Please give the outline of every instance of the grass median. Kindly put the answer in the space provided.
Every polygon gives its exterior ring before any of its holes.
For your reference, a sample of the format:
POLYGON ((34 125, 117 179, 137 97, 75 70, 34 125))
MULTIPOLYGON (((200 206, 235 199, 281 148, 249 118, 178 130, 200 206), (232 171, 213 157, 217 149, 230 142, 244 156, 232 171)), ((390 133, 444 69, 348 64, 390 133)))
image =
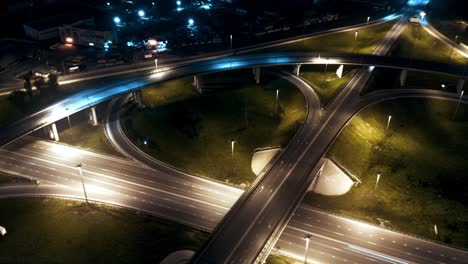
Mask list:
POLYGON ((208 237, 208 233, 127 209, 92 204, 89 206, 79 201, 33 198, 0 199, 0 213, 1 225, 7 229, 8 234, 0 239, 0 263, 158 263, 169 254, 175 251, 185 249, 196 250, 208 237))
POLYGON ((273 146, 285 146, 296 132, 305 116, 305 100, 301 92, 287 81, 262 75, 262 85, 256 85, 248 72, 240 71, 204 76, 205 87, 212 90, 204 95, 197 94, 191 84, 191 78, 174 81, 143 90, 143 99, 148 108, 130 112, 124 122, 127 133, 135 144, 150 155, 164 162, 190 173, 241 186, 248 186, 256 177, 251 170, 250 164, 253 152, 257 148, 273 146), (278 105, 276 103, 276 90, 279 90, 278 105), (235 140, 233 153, 231 140, 235 140))
POLYGON ((457 52, 452 50, 452 46, 446 44, 442 41, 434 37, 429 33, 419 24, 409 24, 396 41, 389 55, 394 56, 429 61, 433 61, 445 63, 457 63, 462 64, 468 62, 468 60, 457 52))
POLYGON ((362 183, 345 195, 337 197, 327 197, 310 193, 306 197, 306 201, 315 206, 341 214, 373 223, 379 224, 378 218, 388 221, 387 227, 467 248, 468 246, 468 180, 466 176, 468 155, 466 151, 468 140, 465 136, 468 132, 468 107, 461 104, 455 120, 452 119, 457 104, 444 101, 427 99, 399 99, 380 103, 367 108, 358 115, 347 125, 339 136, 327 155, 361 179, 362 183), (386 130, 388 114, 392 116, 390 128, 386 130), (376 180, 378 172, 382 175, 376 188, 376 180), (438 236, 433 232, 435 224, 438 228, 438 236))
POLYGON ((270 254, 267 259, 266 262, 266 264, 299 264, 303 263, 303 261, 299 261, 285 256, 279 255, 270 254))
POLYGON ((448 38, 454 41, 456 40, 458 44, 459 43, 468 43, 468 36, 465 35, 465 31, 466 27, 465 24, 466 22, 455 19, 437 18, 436 18, 432 16, 429 20, 429 23, 440 32, 446 36, 448 38))
POLYGON ((371 54, 378 45, 384 38, 387 33, 397 21, 393 20, 387 22, 363 28, 357 30, 357 39, 355 34, 356 30, 349 31, 314 37, 307 38, 302 40, 261 50, 261 52, 314 52, 318 51, 366 54, 371 54))
POLYGON ((75 124, 70 128, 60 131, 59 136, 61 142, 91 151, 103 154, 116 156, 119 157, 124 157, 120 152, 116 150, 106 136, 103 125, 93 126, 85 121, 75 124))
POLYGON ((300 76, 317 92, 320 97, 322 106, 326 106, 335 96, 343 88, 344 88, 354 75, 357 68, 353 66, 345 66, 343 72, 342 78, 338 78, 336 74, 337 69, 341 65, 331 65, 327 66, 323 65, 305 65, 301 67, 300 76))

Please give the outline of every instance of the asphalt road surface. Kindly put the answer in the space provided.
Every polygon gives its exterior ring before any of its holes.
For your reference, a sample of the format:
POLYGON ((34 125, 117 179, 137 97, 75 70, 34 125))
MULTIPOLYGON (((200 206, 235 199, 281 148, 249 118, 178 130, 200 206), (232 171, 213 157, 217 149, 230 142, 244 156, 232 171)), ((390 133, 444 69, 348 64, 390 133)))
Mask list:
MULTIPOLYGON (((303 127, 280 155, 280 159, 272 167, 264 177, 239 199, 214 232, 203 248, 198 251, 194 257, 193 263, 261 263, 267 256, 312 182, 320 168, 316 165, 342 127, 350 117, 345 113, 349 112, 352 100, 358 96, 372 73, 366 69, 361 69, 328 107, 324 115, 318 124, 305 121, 303 127)), ((377 56, 386 54, 406 25, 409 15, 404 15, 392 28, 374 52, 377 56)))
MULTIPOLYGON (((77 161, 85 164, 83 176, 89 189, 90 197, 95 200, 118 204, 149 212, 187 224, 208 230, 212 230, 241 194, 241 190, 229 187, 226 194, 222 185, 194 177, 187 180, 186 176, 172 180, 172 174, 153 170, 133 161, 107 157, 55 144, 40 142, 31 142, 28 137, 3 149, 0 161, 2 171, 17 175, 39 178, 45 183, 51 183, 67 187, 65 192, 63 187, 51 186, 27 187, 9 186, 0 188, 0 194, 8 193, 12 196, 19 195, 47 193, 67 195, 79 198, 81 190, 81 182, 75 165, 77 161), (216 194, 229 197, 222 199, 214 199, 216 194)), ((310 258, 334 263, 339 261, 360 263, 375 262, 404 263, 412 262, 423 263, 466 263, 467 257, 465 252, 384 230, 343 218, 331 216, 307 207, 300 206, 274 248, 280 252, 300 257, 300 245, 304 243, 304 233, 312 233, 310 258), (328 226, 321 227, 317 223, 317 219, 328 226), (369 239, 380 236, 381 241, 369 239), (358 231, 361 226, 368 231, 358 231), (346 231, 340 229, 346 226, 346 231), (298 223, 294 220, 299 217, 298 223)), ((344 122, 350 118, 356 109, 370 103, 391 98, 405 97, 405 91, 384 92, 364 97, 356 103, 345 102, 345 99, 334 101, 328 108, 320 124, 322 128, 333 118, 344 122), (340 106, 346 103, 336 119, 331 113, 335 114, 333 104, 340 106)), ((343 91, 345 95, 354 94, 360 89, 363 81, 371 75, 362 69, 343 91)), ((428 97, 448 98, 454 102, 459 98, 455 95, 434 94, 434 91, 420 91, 406 91, 412 97, 428 97)), ((401 24, 392 30, 394 39, 397 31, 401 29, 401 24)), ((308 144, 310 138, 304 138, 303 145, 308 144)), ((384 45, 390 47, 391 41, 384 45)), ((377 53, 384 53, 383 48, 377 53)), ((296 144, 301 144, 299 139, 296 144)))

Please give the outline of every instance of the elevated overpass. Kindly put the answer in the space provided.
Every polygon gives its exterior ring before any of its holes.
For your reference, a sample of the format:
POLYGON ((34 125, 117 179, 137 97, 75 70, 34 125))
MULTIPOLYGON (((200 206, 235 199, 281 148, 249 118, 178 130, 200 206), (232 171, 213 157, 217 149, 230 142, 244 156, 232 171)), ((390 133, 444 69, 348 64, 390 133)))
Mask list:
POLYGON ((161 70, 128 79, 115 81, 79 92, 8 126, 0 134, 0 146, 3 146, 21 137, 64 118, 117 96, 139 90, 153 84, 188 76, 208 74, 217 72, 250 68, 256 68, 286 65, 321 64, 327 64, 360 65, 400 69, 450 75, 463 79, 467 78, 467 71, 466 66, 408 59, 369 55, 357 55, 334 53, 270 53, 234 56, 203 61, 199 61, 183 64, 169 65, 161 70))

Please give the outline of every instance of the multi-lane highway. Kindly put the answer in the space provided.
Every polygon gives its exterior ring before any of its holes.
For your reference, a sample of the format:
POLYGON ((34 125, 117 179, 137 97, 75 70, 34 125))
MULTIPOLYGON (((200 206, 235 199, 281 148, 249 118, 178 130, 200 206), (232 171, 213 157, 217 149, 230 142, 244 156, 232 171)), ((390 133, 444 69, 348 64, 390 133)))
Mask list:
MULTIPOLYGON (((210 211, 225 214, 242 192, 241 190, 233 191, 231 187, 223 185, 213 185, 208 181, 202 181, 198 189, 199 178, 188 180, 179 179, 169 185, 174 188, 168 189, 164 183, 159 184, 159 172, 145 168, 133 161, 105 156, 82 150, 53 143, 34 140, 17 146, 9 146, 10 150, 2 150, 0 157, 0 168, 7 172, 16 172, 21 176, 40 178, 44 182, 39 186, 16 186, 0 187, 0 197, 9 197, 39 195, 49 195, 82 198, 83 196, 78 172, 74 166, 77 160, 85 164, 84 172, 85 182, 91 199, 131 207, 210 231, 223 216, 214 213, 211 214, 218 221, 209 221, 210 211), (135 188, 132 183, 125 186, 127 190, 133 190, 124 195, 108 177, 131 181, 136 181, 124 175, 130 172, 133 177, 142 177, 144 181, 140 184, 148 185, 148 179, 161 189, 169 191, 166 197, 157 190, 153 190, 151 185, 146 188, 135 188), (207 204, 224 199, 230 191, 233 197, 225 209, 218 210, 215 204, 209 206, 208 210, 203 209, 207 204), (195 214, 172 214, 170 210, 178 210, 192 207, 195 214), (156 201, 150 195, 169 199, 161 202, 164 206, 156 206, 149 201, 156 201), (198 190, 206 190, 212 188, 208 195, 199 196, 198 190), (189 199, 177 195, 173 190, 178 190, 183 194, 195 199, 189 199), (48 186, 52 183, 66 184, 48 186), (206 222, 212 223, 208 228, 206 222), (114 164, 107 167, 103 164, 114 164), (187 203, 187 207, 182 206, 187 203)), ((313 234, 309 259, 326 263, 335 263, 339 260, 354 263, 369 263, 377 261, 382 258, 361 250, 373 250, 378 253, 385 253, 387 257, 399 258, 414 261, 424 259, 428 254, 432 258, 418 263, 462 263, 466 258, 466 253, 432 243, 379 229, 366 224, 348 220, 344 218, 331 216, 303 204, 299 207, 275 247, 278 252, 300 258, 304 255, 304 233, 313 234), (350 251, 354 247, 361 248, 360 252, 350 251), (388 240, 388 244, 380 243, 388 240), (378 235, 380 240, 374 240, 378 235)), ((446 93, 420 90, 403 90, 399 93, 391 92, 380 93, 378 97, 374 96, 370 101, 409 96, 414 97, 423 97, 427 92, 441 98, 454 99, 455 95, 446 93)), ((165 177, 173 176, 160 173, 165 177)), ((365 104, 360 102, 359 107, 365 104)))
MULTIPOLYGON (((62 100, 7 127, 0 135, 0 147, 20 137, 94 105, 120 95, 141 89, 146 86, 160 82, 187 76, 254 67, 302 64, 339 64, 370 65, 380 67, 389 67, 428 72, 441 73, 462 77, 466 77, 467 73, 463 65, 457 65, 422 61, 400 58, 394 58, 375 55, 357 55, 329 53, 294 53, 256 54, 214 59, 206 61, 200 61, 174 65, 170 67, 162 68, 156 72, 122 80, 111 81, 105 84, 90 88, 62 100)), ((391 36, 383 42, 376 51, 380 51, 382 46, 387 46, 390 40, 395 41, 395 31, 402 25, 398 24, 389 34, 391 36)))
MULTIPOLYGON (((33 143, 27 138, 12 144, 0 151, 5 153, 0 157, 1 170, 14 174, 39 178, 45 182, 68 186, 66 191, 62 188, 48 186, 32 187, 8 187, 9 195, 31 192, 37 194, 51 192, 57 194, 66 192, 73 197, 79 197, 81 188, 78 172, 74 165, 78 162, 82 162, 86 165, 83 176, 88 187, 92 199, 126 206, 150 212, 194 226, 211 231, 243 192, 240 190, 188 175, 173 177, 171 170, 154 171, 154 168, 147 168, 136 162, 88 153, 84 151, 68 149, 64 146, 37 141, 33 143), (73 154, 69 156, 64 153, 73 154)), ((311 242, 311 247, 316 248, 316 254, 312 258, 328 263, 342 261, 361 263, 380 261, 399 263, 415 262, 424 263, 464 263, 467 258, 467 253, 432 243, 381 230, 368 225, 329 215, 301 205, 284 231, 275 248, 281 252, 297 256, 304 254, 299 245, 304 244, 302 238, 305 232, 314 234, 316 239, 311 242), (346 231, 337 231, 346 226, 346 231), (317 224, 317 219, 325 225, 317 224), (372 240, 374 236, 381 240, 372 240), (358 230, 365 227, 365 231, 358 230)), ((323 152, 314 154, 311 158, 310 146, 315 142, 314 147, 325 150, 339 130, 360 107, 373 102, 391 98, 404 97, 405 91, 392 92, 393 94, 378 93, 358 99, 360 90, 370 75, 367 69, 360 70, 350 83, 330 105, 319 122, 315 119, 304 126, 310 128, 309 134, 297 135, 289 147, 307 148, 301 157, 308 156, 308 161, 294 166, 306 172, 310 170, 315 158, 319 160, 323 152)), ((377 54, 384 54, 405 25, 398 23, 380 47, 376 50, 377 54)), ((457 99, 457 95, 436 94, 434 92, 420 91, 406 91, 412 97, 423 97, 430 96, 453 100, 457 99)), ((278 161, 280 167, 288 171, 296 160, 287 157, 278 161)), ((275 63, 292 63, 287 56, 285 60, 274 57, 275 63)), ((274 186, 266 186, 261 184, 267 197, 274 186)), ((236 67, 239 62, 226 60, 230 66, 236 67)), ((268 232, 268 223, 260 221, 259 225, 264 225, 268 232)), ((88 93, 88 99, 93 100, 94 93, 88 93)), ((0 188, 0 195, 6 189, 0 188)), ((277 213, 270 210, 273 215, 277 213)))
MULTIPOLYGON (((248 192, 244 193, 225 217, 203 248, 197 252, 193 260, 194 263, 261 263, 266 257, 285 227, 295 209, 305 194, 320 168, 316 165, 342 127, 350 117, 346 114, 351 102, 358 96, 372 73, 366 69, 360 69, 346 87, 341 91, 330 105, 318 124, 305 121, 304 125, 281 154, 279 159, 264 176, 260 175, 260 181, 253 184, 248 192)), ((383 55, 388 52, 390 48, 407 23, 408 15, 404 15, 392 28, 374 52, 375 55, 383 55)))
POLYGON ((212 229, 237 199, 242 192, 238 189, 196 177, 187 175, 187 177, 174 177, 166 173, 145 167, 138 163, 124 159, 105 156, 63 145, 40 141, 27 137, 16 142, 1 150, 0 170, 6 173, 19 176, 40 179, 42 183, 66 186, 76 190, 82 190, 79 172, 75 165, 81 162, 84 166, 82 170, 85 183, 90 198, 100 201, 137 208, 155 213, 165 218, 172 219, 185 224, 208 230, 212 229))
MULTIPOLYGON (((0 188, 1 197, 10 197, 48 194, 50 195, 83 198, 78 172, 74 166, 77 161, 82 161, 85 165, 85 181, 91 199, 123 205, 152 213, 200 228, 211 230, 233 204, 242 191, 238 190, 232 193, 232 199, 219 212, 215 205, 209 205, 207 210, 203 209, 206 204, 225 199, 232 188, 224 185, 211 185, 209 181, 204 182, 196 189, 197 177, 188 182, 180 179, 170 184, 173 189, 166 189, 164 182, 159 184, 158 172, 152 171, 134 162, 118 158, 109 157, 69 147, 41 141, 32 141, 27 144, 8 147, 12 150, 2 150, 0 162, 3 171, 15 173, 21 176, 40 178, 43 182, 40 187, 30 186, 26 187, 12 186, 0 188), (141 190, 137 189, 125 195, 121 194, 119 187, 112 184, 106 184, 107 178, 102 181, 98 175, 122 178, 131 181, 136 180, 125 178, 129 171, 133 177, 141 177, 145 180, 141 184, 148 185, 148 175, 151 175, 150 181, 154 181, 154 186, 170 192, 162 204, 166 206, 156 206, 149 202, 154 200, 140 191, 165 199, 157 190, 151 189, 151 185, 141 190), (208 189, 210 185, 213 190, 207 195, 194 199, 187 199, 172 192, 176 189, 182 194, 195 198, 198 196, 198 190, 208 189), (195 214, 171 214, 171 210, 184 209, 183 205, 188 203, 187 208, 194 208, 195 214), (61 185, 47 186, 46 179, 52 183, 65 184, 68 188, 61 185), (209 212, 217 212, 223 215, 213 214, 213 221, 209 221, 209 212), (211 222, 210 227, 204 224, 211 222)), ((276 245, 273 251, 299 258, 304 255, 304 233, 312 234, 309 259, 323 263, 368 263, 383 262, 382 258, 393 258, 408 262, 425 263, 464 263, 467 258, 466 252, 370 226, 366 224, 329 215, 303 204, 297 210, 276 245)), ((364 97, 356 104, 355 111, 370 103, 394 98, 417 97, 428 97, 456 101, 457 95, 438 91, 414 90, 397 90, 395 91, 380 91, 364 97)), ((133 184, 128 184, 126 189, 134 189, 133 184)), ((463 103, 468 103, 465 98, 463 103)))
MULTIPOLYGON (((240 48, 224 51, 182 58, 161 56, 158 62, 161 66, 165 66, 170 63, 175 65, 181 62, 192 62, 218 58, 230 56, 238 54, 243 54, 290 43, 301 41, 308 38, 328 35, 343 32, 356 30, 381 24, 398 18, 399 14, 391 14, 384 17, 369 21, 353 25, 336 28, 292 37, 240 48)), ((150 59, 149 61, 133 64, 101 69, 94 69, 90 71, 59 76, 59 84, 61 85, 114 76, 119 76, 126 74, 152 71, 155 63, 150 59)), ((33 65, 37 65, 38 62, 13 68, 1 73, 0 86, 0 95, 7 94, 14 90, 23 89, 23 81, 15 77, 17 72, 26 72, 33 65)))

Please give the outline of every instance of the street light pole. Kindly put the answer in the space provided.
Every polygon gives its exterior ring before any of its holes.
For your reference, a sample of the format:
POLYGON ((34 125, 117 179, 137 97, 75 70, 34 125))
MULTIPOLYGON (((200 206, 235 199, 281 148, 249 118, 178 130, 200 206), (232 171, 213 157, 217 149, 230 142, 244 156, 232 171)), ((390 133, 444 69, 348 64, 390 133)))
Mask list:
POLYGON ((421 13, 420 11, 421 21, 423 21, 425 16, 426 16, 426 14, 423 10, 421 13))
POLYGON ((81 163, 79 163, 75 166, 78 168, 80 175, 81 180, 84 193, 86 204, 89 205, 89 204, 88 200, 85 186, 84 181, 82 174, 82 170, 83 164, 81 163))
POLYGON ((158 70, 158 60, 156 57, 155 62, 155 67, 157 73, 158 70))
POLYGON ((305 258, 304 263, 307 264, 307 260, 309 248, 309 244, 311 236, 311 234, 306 234, 304 238, 306 242, 305 249, 305 258))
POLYGON ((355 53, 357 42, 358 35, 358 31, 355 31, 355 42, 353 46, 353 53, 355 53))
POLYGON ((375 188, 374 188, 376 191, 380 178, 381 174, 382 173, 378 172, 376 180, 375 188))
POLYGON ((68 125, 69 123, 69 128, 71 128, 71 124, 70 117, 71 116, 67 115, 68 125))
POLYGON ((464 92, 464 90, 462 90, 458 101, 457 104, 453 117, 453 121, 456 117, 457 111, 458 111, 459 105, 462 99, 464 92))
POLYGON ((323 78, 325 82, 326 80, 326 75, 328 64, 328 59, 327 57, 325 65, 324 75, 323 78))
POLYGON ((234 175, 234 150, 235 140, 233 139, 231 139, 231 157, 232 159, 231 174, 234 175))
POLYGON ((231 141, 231 151, 232 157, 233 159, 234 151, 234 147, 235 141, 233 138, 231 141))
POLYGON ((455 44, 453 45, 452 45, 450 54, 449 55, 449 64, 451 61, 451 59, 454 48, 454 45, 457 43, 458 35, 456 35, 455 38, 455 44))
POLYGON ((276 92, 276 99, 275 108, 276 112, 278 112, 279 102, 279 89, 277 89, 276 92))
POLYGON ((233 36, 234 35, 230 34, 230 49, 234 48, 233 47, 233 36))

